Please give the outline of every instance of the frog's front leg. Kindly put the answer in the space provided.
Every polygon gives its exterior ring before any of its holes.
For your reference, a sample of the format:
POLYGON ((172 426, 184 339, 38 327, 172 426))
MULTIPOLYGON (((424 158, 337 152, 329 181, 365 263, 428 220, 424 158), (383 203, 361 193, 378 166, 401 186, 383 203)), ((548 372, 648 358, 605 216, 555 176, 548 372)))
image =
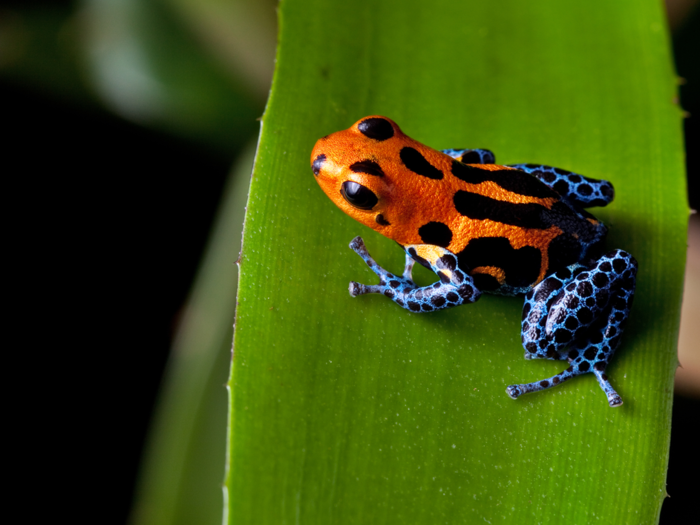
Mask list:
POLYGON ((485 149, 446 149, 441 151, 451 157, 465 164, 495 164, 495 156, 492 151, 485 149))
POLYGON ((479 298, 481 292, 474 284, 472 278, 457 266, 457 257, 447 249, 430 245, 406 245, 406 262, 403 276, 400 277, 385 270, 377 264, 368 252, 361 237, 356 237, 349 245, 360 256, 380 279, 379 285, 367 285, 351 282, 349 288, 350 295, 355 296, 370 293, 382 293, 404 308, 413 312, 428 312, 474 302, 479 298), (412 281, 412 270, 415 260, 424 263, 438 275, 440 281, 430 286, 420 287, 412 281))
POLYGON ((523 394, 550 388, 581 374, 594 373, 612 408, 621 405, 622 401, 609 382, 605 370, 619 345, 620 337, 629 314, 634 293, 636 280, 637 262, 630 254, 621 250, 615 250, 586 266, 577 264, 548 277, 527 294, 523 311, 522 336, 527 358, 538 358, 568 360, 570 364, 569 368, 550 378, 537 382, 508 386, 507 393, 514 399, 523 394))

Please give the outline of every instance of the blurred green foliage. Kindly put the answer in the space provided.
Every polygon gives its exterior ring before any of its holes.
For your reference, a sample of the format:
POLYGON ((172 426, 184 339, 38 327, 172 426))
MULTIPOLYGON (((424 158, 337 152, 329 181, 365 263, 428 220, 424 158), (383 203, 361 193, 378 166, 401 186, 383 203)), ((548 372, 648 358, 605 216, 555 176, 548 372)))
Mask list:
POLYGON ((50 94, 67 102, 97 108, 102 106, 129 120, 184 137, 204 147, 214 149, 231 157, 259 130, 256 121, 262 112, 274 60, 274 1, 237 0, 233 2, 169 0, 82 0, 77 10, 68 4, 29 5, 25 8, 6 9, 0 21, 0 74, 4 78, 50 94), (229 42, 211 39, 211 35, 239 34, 241 26, 256 37, 256 41, 237 41, 237 54, 213 54, 211 50, 217 43, 224 49, 229 42), (237 17, 224 16, 233 12, 237 17), (224 15, 216 10, 223 7, 224 15))

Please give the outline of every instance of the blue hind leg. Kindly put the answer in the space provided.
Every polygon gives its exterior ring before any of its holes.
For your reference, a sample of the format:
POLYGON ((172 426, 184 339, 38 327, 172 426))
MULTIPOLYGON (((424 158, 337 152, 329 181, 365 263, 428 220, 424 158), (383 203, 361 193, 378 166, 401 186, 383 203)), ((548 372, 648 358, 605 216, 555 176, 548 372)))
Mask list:
POLYGON ((631 255, 621 250, 614 250, 587 267, 576 265, 550 276, 528 293, 524 307, 522 336, 527 358, 539 358, 569 361, 570 366, 562 372, 544 380, 525 384, 512 385, 507 388, 508 395, 514 399, 524 394, 550 388, 578 375, 593 372, 607 397, 610 406, 615 407, 622 404, 622 400, 609 382, 605 371, 620 343, 620 338, 630 310, 635 288, 637 264, 631 255))
POLYGON ((508 166, 527 172, 537 178, 570 202, 582 207, 604 206, 610 203, 614 197, 614 190, 612 184, 608 181, 589 178, 569 171, 544 165, 530 164, 516 164, 508 166))

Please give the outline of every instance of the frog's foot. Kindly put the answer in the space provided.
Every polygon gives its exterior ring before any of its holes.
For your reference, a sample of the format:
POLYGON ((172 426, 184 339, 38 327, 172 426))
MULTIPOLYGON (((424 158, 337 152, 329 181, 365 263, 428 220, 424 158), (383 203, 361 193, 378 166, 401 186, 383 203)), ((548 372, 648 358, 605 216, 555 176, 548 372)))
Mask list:
POLYGON ((619 394, 615 391, 608 380, 608 378, 604 371, 600 371, 594 368, 593 372, 596 377, 600 386, 606 394, 610 407, 616 407, 621 406, 623 403, 622 399, 619 394))
POLYGON ((546 337, 546 326, 551 305, 560 293, 565 284, 572 278, 572 273, 578 269, 576 265, 551 275, 540 283, 526 295, 523 311, 521 327, 522 344, 525 349, 524 358, 528 360, 537 359, 560 360, 567 360, 568 356, 565 345, 552 340, 546 337))
POLYGON ((357 253, 380 279, 380 284, 376 285, 366 285, 352 281, 349 284, 349 292, 351 296, 356 297, 356 296, 370 293, 378 293, 393 297, 394 291, 400 289, 404 291, 417 288, 411 277, 414 261, 407 259, 403 277, 396 276, 396 275, 383 269, 370 255, 364 243, 362 238, 358 236, 351 241, 350 248, 357 253))
POLYGON ((535 382, 524 384, 511 385, 507 387, 506 392, 512 399, 516 399, 522 395, 547 389, 558 385, 578 375, 573 367, 570 367, 560 373, 547 379, 535 382))
MULTIPOLYGON (((539 381, 525 384, 511 385, 507 387, 506 392, 512 399, 516 399, 522 395, 547 389, 554 387, 572 378, 589 372, 588 364, 573 365, 560 373, 546 379, 539 381)), ((610 407, 618 407, 624 403, 618 393, 612 387, 605 373, 594 368, 593 371, 601 387, 606 394, 608 401, 610 407)))
POLYGON ((527 360, 541 359, 556 360, 563 360, 572 361, 568 357, 566 350, 557 349, 554 345, 548 344, 543 344, 545 345, 535 347, 536 349, 531 348, 526 349, 523 357, 527 360))
POLYGON ((473 278, 458 268, 458 257, 445 248, 429 245, 406 245, 406 260, 403 276, 398 276, 383 269, 369 254, 361 238, 357 236, 349 245, 357 253, 380 279, 379 285, 365 285, 352 281, 349 286, 350 295, 354 297, 370 293, 377 293, 385 295, 402 307, 413 312, 430 312, 476 301, 481 293, 474 284, 473 278), (431 268, 441 280, 429 286, 419 287, 412 280, 411 273, 416 260, 431 268))

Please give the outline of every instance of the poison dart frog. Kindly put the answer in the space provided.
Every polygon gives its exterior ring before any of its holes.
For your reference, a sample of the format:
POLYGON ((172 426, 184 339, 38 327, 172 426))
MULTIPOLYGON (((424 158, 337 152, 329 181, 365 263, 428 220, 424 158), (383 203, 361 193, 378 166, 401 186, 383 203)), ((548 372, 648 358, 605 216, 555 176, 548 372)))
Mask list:
POLYGON ((397 242, 407 253, 402 276, 384 270, 370 256, 361 237, 353 239, 350 246, 380 278, 379 285, 349 284, 350 296, 379 292, 410 312, 430 312, 476 301, 483 292, 525 296, 521 330, 526 359, 568 360, 569 368, 545 380, 508 386, 506 392, 513 400, 524 394, 548 389, 581 374, 593 373, 613 408, 623 403, 609 381, 605 371, 619 345, 635 291, 637 263, 630 253, 617 249, 603 254, 602 245, 608 229, 583 208, 608 205, 615 197, 612 184, 549 166, 529 164, 497 165, 493 152, 483 149, 460 149, 434 150, 406 136, 394 121, 378 115, 362 118, 347 130, 336 132, 318 140, 311 154, 311 168, 320 187, 341 210, 360 222, 397 242), (429 286, 417 286, 411 278, 415 261, 433 271, 440 280, 429 286))

